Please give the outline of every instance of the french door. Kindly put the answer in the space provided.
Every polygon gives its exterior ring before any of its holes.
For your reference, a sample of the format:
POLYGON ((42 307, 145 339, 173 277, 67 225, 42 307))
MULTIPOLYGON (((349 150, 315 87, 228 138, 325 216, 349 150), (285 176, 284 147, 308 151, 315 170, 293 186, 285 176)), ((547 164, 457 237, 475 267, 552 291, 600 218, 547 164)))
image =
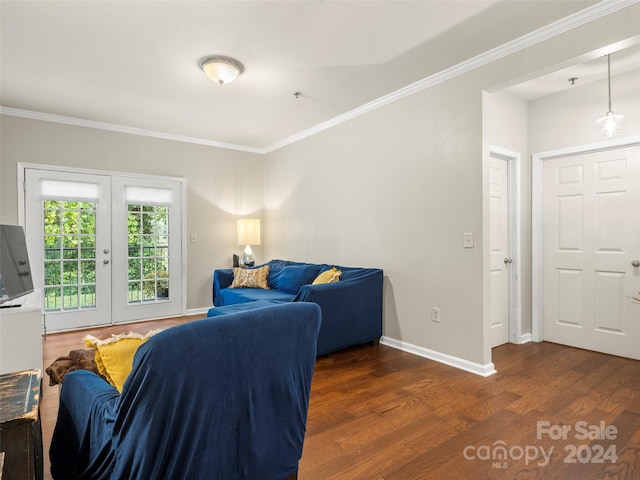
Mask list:
POLYGON ((107 324, 111 322, 111 298, 110 291, 112 270, 110 265, 111 233, 111 192, 110 177, 62 172, 27 169, 25 173, 25 228, 35 288, 40 289, 43 301, 43 310, 49 330, 60 330, 107 324))
POLYGON ((25 228, 35 287, 41 291, 47 331, 58 331, 170 316, 182 314, 182 235, 182 182, 178 179, 138 177, 105 173, 62 171, 34 167, 24 169, 25 228))

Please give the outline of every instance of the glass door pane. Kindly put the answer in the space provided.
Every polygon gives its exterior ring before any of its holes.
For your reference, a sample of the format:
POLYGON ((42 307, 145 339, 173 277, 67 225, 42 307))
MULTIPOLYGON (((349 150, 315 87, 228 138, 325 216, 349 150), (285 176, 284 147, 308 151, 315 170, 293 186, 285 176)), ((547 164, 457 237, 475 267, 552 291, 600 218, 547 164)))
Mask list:
POLYGON ((169 238, 169 209, 165 206, 150 206, 134 204, 128 204, 128 304, 132 303, 166 301, 170 299, 169 291, 170 287, 169 238))
POLYGON ((96 308, 96 203, 58 200, 43 200, 44 287, 44 313, 92 308, 96 308))

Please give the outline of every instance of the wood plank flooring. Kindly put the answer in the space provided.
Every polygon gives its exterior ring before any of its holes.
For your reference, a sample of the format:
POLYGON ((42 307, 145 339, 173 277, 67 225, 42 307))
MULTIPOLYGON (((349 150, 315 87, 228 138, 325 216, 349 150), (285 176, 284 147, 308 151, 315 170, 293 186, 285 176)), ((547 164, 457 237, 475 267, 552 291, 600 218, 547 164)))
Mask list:
MULTIPOLYGON (((523 345, 507 344, 494 349, 493 360, 498 373, 485 378, 384 346, 360 346, 319 358, 315 369, 304 450, 299 473, 300 480, 362 479, 413 480, 424 479, 603 480, 640 480, 640 362, 549 343, 532 343, 523 345)), ((87 332, 102 338, 116 332, 137 331, 143 333, 153 328, 166 327, 200 317, 183 318, 116 326, 98 330, 49 335, 44 344, 44 367, 70 350, 83 347, 81 339, 87 332)), ((45 479, 51 478, 48 472, 48 448, 57 413, 58 387, 44 386, 41 407, 45 453, 45 479)))

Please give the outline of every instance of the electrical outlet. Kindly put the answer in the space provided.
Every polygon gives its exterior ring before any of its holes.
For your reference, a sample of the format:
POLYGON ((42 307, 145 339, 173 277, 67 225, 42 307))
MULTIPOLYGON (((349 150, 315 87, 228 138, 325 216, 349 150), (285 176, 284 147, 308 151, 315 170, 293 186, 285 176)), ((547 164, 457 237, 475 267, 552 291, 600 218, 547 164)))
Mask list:
POLYGON ((198 238, 197 234, 193 233, 191 234, 190 235, 190 242, 192 243, 196 243, 198 242, 198 238))
POLYGON ((432 307, 432 313, 431 318, 433 322, 435 322, 439 323, 440 321, 441 313, 440 308, 436 307, 432 307))

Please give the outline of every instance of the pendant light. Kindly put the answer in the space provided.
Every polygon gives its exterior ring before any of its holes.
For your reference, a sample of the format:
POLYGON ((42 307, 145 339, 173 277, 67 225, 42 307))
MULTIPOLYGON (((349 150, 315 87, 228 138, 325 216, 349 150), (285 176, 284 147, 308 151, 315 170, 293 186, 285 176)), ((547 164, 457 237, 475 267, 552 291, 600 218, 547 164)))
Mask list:
POLYGON ((608 75, 608 111, 605 116, 598 118, 596 121, 600 128, 598 135, 599 138, 611 138, 623 133, 622 123, 624 119, 624 115, 614 113, 611 106, 611 82, 610 59, 610 54, 607 55, 608 75))

